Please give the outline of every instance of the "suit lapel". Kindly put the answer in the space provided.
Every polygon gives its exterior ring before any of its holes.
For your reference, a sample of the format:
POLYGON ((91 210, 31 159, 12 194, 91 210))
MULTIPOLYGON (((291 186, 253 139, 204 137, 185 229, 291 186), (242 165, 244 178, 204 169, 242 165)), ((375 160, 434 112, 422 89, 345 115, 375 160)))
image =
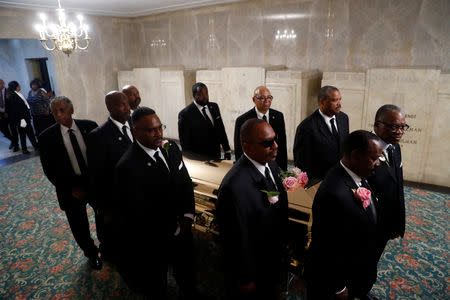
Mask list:
POLYGON ((79 120, 74 120, 76 119, 72 120, 75 122, 81 133, 84 141, 85 143, 86 146, 87 144, 87 136, 88 134, 86 130, 82 124, 79 120))
POLYGON ((264 176, 260 173, 249 159, 244 155, 242 156, 243 160, 243 165, 248 168, 250 174, 255 183, 259 190, 264 190, 266 189, 266 185, 264 181, 264 176))
POLYGON ((332 134, 328 128, 318 110, 317 110, 315 114, 315 120, 320 133, 322 134, 323 138, 329 146, 333 148, 334 149, 336 149, 337 146, 332 134))

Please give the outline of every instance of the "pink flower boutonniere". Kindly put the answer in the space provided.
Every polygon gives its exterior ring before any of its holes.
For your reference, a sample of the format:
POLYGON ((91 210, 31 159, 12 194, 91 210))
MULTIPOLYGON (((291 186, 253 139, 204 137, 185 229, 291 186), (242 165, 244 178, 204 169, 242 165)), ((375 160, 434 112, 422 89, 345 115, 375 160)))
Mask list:
POLYGON ((260 190, 267 195, 269 203, 272 204, 274 204, 278 202, 279 198, 279 192, 275 191, 260 190))
POLYGON ((168 149, 169 151, 170 144, 168 140, 162 140, 162 142, 161 146, 166 152, 168 155, 168 149))
POLYGON ((281 177, 284 188, 285 187, 286 191, 290 192, 294 191, 299 188, 304 188, 308 182, 308 178, 307 173, 300 171, 302 170, 296 167, 295 167, 293 168, 292 168, 286 172, 280 170, 281 177))
POLYGON ((370 204, 371 195, 371 191, 363 187, 359 187, 357 190, 353 189, 352 190, 356 199, 361 201, 364 209, 368 207, 370 204))

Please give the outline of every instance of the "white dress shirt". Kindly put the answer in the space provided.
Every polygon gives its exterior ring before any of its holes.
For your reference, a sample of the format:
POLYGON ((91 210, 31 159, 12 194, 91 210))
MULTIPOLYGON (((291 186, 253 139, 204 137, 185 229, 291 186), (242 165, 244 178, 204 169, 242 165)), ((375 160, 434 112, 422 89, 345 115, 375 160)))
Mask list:
POLYGON ((263 119, 263 117, 265 114, 268 123, 270 123, 269 120, 269 110, 266 110, 268 111, 264 114, 260 112, 256 107, 255 105, 255 109, 257 116, 258 119, 263 119))
POLYGON ((122 127, 125 126, 127 127, 127 134, 130 139, 133 143, 134 140, 131 131, 128 121, 125 122, 125 124, 123 124, 120 122, 116 120, 111 117, 109 117, 112 122, 116 125, 122 134, 123 134, 123 132, 122 127))
POLYGON ((209 109, 208 105, 203 106, 199 105, 194 99, 194 103, 195 105, 199 110, 203 117, 203 113, 202 110, 205 106, 206 109, 205 110, 206 114, 211 121, 214 126, 214 121, 212 116, 209 110, 209 109))
POLYGON ((20 92, 16 91, 15 92, 23 101, 27 107, 29 110, 30 108, 30 107, 26 99, 25 98, 20 92))
POLYGON ((269 170, 270 176, 272 180, 273 183, 277 189, 278 191, 278 187, 277 186, 271 170, 267 162, 265 165, 263 165, 256 161, 251 158, 244 152, 244 154, 253 164, 260 173, 265 177, 266 177, 265 172, 266 166, 269 170))
POLYGON ((332 133, 332 129, 330 121, 332 119, 334 119, 334 122, 337 133, 338 131, 337 121, 335 115, 331 116, 333 117, 330 117, 322 113, 320 109, 319 108, 319 112, 320 114, 323 118, 327 126, 331 133, 332 133))
MULTIPOLYGON (((387 143, 382 139, 380 137, 380 143, 382 146, 382 152, 384 156, 388 161, 389 158, 389 154, 388 156, 387 148, 393 144, 389 144, 387 143)), ((372 133, 376 134, 373 130, 372 133)), ((390 161, 389 163, 391 163, 390 161)))
POLYGON ((74 171, 76 175, 81 175, 81 171, 71 142, 68 130, 71 129, 73 130, 79 146, 81 150, 84 160, 87 166, 86 146, 82 135, 74 120, 72 122, 72 126, 69 128, 61 124, 60 128, 63 139, 63 141, 74 171))

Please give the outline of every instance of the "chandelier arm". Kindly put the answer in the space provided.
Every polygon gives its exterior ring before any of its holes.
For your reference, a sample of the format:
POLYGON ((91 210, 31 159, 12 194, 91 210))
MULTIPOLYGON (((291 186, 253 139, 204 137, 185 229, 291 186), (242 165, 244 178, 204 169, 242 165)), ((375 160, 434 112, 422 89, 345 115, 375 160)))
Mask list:
POLYGON ((47 40, 40 40, 43 47, 45 49, 49 51, 52 51, 56 49, 56 44, 53 40, 53 47, 50 48, 47 44, 47 40))
POLYGON ((86 50, 87 49, 89 45, 89 40, 91 39, 87 38, 89 39, 85 39, 86 43, 87 44, 83 47, 78 44, 78 41, 77 44, 77 49, 84 50, 86 50))

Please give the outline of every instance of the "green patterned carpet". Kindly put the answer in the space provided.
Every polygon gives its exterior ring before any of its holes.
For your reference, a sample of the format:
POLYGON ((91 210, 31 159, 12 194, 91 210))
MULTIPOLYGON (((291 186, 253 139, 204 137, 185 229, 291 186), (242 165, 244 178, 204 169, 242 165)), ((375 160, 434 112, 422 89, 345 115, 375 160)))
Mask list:
MULTIPOLYGON (((101 271, 94 271, 89 267, 85 258, 73 239, 64 214, 58 207, 54 189, 42 173, 39 158, 35 157, 28 160, 0 168, 0 299, 139 299, 143 297, 129 290, 112 265, 105 264, 101 271)), ((404 239, 390 242, 379 264, 378 280, 372 292, 383 299, 450 299, 449 254, 450 242, 449 216, 450 198, 448 194, 436 193, 418 189, 406 188, 407 218, 407 233, 404 239)), ((214 296, 223 295, 223 279, 220 268, 217 243, 198 233, 195 238, 197 253, 199 290, 206 295, 214 296)), ((288 299, 304 299, 305 292, 302 280, 297 278, 291 285, 288 299)), ((169 283, 170 287, 169 296, 174 299, 176 293, 174 280, 170 276, 169 283)), ((93 225, 93 215, 91 210, 90 219, 93 225)), ((95 231, 92 225, 93 238, 95 231)))

